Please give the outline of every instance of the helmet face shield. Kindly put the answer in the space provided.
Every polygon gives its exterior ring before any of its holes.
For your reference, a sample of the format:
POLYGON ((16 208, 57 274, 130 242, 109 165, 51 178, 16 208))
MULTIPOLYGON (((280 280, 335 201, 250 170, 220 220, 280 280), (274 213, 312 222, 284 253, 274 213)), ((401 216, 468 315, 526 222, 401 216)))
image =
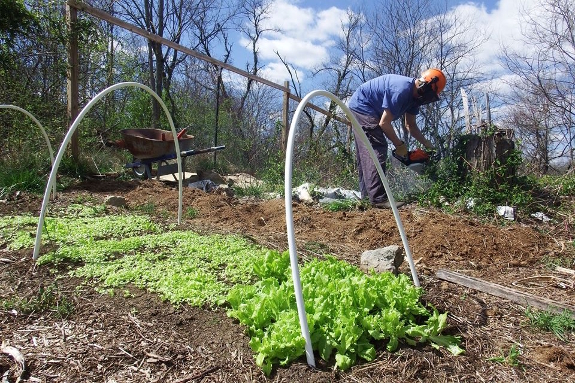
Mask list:
POLYGON ((439 100, 439 96, 430 88, 429 90, 422 94, 417 98, 417 101, 420 106, 435 102, 439 100))
POLYGON ((438 92, 436 91, 437 87, 436 83, 440 80, 437 76, 430 79, 432 80, 427 81, 424 79, 420 79, 421 84, 417 90, 418 96, 417 101, 420 106, 435 102, 439 100, 438 92))

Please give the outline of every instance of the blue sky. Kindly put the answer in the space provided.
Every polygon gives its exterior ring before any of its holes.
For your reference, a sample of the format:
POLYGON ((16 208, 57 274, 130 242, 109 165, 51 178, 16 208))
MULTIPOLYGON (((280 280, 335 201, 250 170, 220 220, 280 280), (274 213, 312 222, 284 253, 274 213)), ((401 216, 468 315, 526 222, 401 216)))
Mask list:
MULTIPOLYGON (((266 65, 262 76, 280 84, 289 79, 287 72, 277 56, 276 51, 292 65, 298 68, 298 74, 305 91, 315 89, 313 85, 307 87, 305 71, 317 67, 323 62, 327 61, 329 49, 341 31, 341 20, 345 17, 347 8, 359 4, 366 6, 377 0, 275 0, 273 11, 267 21, 269 29, 281 28, 281 33, 266 32, 259 44, 260 58, 266 65)), ((477 24, 478 28, 482 29, 489 38, 477 52, 473 59, 477 61, 483 71, 489 74, 505 76, 497 58, 502 42, 509 42, 520 37, 521 27, 519 20, 521 9, 528 9, 542 0, 500 0, 478 1, 448 0, 449 12, 456 12, 462 20, 470 20, 477 24)), ((246 64, 242 60, 243 53, 247 56, 249 51, 241 47, 249 44, 240 40, 235 50, 234 65, 242 68, 246 64)), ((485 87, 498 87, 501 82, 494 80, 485 87)))

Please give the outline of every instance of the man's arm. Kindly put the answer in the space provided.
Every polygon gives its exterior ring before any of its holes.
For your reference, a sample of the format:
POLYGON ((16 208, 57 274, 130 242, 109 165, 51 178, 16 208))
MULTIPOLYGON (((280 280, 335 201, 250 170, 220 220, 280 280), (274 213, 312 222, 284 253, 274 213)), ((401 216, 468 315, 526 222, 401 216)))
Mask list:
POLYGON ((396 134, 392 126, 392 122, 394 117, 389 109, 385 109, 380 120, 379 125, 388 139, 392 142, 395 147, 400 146, 403 142, 396 134))
POLYGON ((411 136, 427 148, 432 150, 433 144, 429 140, 424 137, 417 125, 416 120, 416 116, 412 114, 406 113, 405 116, 405 124, 406 128, 411 136))

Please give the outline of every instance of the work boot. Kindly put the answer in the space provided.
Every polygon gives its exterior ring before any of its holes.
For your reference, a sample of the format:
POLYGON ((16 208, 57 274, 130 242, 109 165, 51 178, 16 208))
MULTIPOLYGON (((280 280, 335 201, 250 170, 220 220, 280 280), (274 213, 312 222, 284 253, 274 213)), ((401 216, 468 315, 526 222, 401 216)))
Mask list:
MULTIPOLYGON (((382 202, 372 203, 372 207, 380 209, 391 209, 391 205, 389 201, 386 201, 382 202)), ((396 208, 399 208, 405 205, 405 202, 401 201, 395 201, 395 204, 396 208)))

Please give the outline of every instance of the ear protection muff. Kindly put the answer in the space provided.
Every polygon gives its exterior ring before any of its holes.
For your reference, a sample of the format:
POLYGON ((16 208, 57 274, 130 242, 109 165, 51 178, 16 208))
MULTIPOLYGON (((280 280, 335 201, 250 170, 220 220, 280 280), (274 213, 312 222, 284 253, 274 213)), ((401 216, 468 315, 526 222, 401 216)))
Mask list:
POLYGON ((434 88, 434 84, 436 84, 440 79, 436 76, 429 81, 426 81, 422 79, 418 79, 420 84, 417 89, 417 93, 419 96, 417 100, 420 106, 428 104, 439 100, 439 97, 437 93, 434 88))

